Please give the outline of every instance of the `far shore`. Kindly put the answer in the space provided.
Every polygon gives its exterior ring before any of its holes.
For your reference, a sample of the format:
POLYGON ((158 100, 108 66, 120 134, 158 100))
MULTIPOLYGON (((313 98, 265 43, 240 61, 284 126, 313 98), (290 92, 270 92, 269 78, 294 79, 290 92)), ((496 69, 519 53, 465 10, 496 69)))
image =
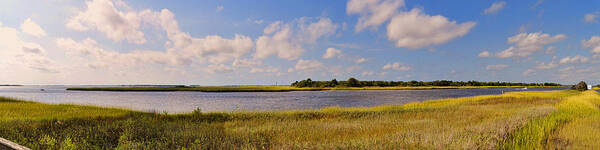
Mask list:
POLYGON ((100 87, 78 88, 69 88, 66 90, 81 91, 105 91, 128 92, 159 92, 182 91, 212 92, 279 92, 302 91, 314 91, 337 90, 423 90, 446 89, 468 89, 491 88, 526 88, 554 87, 562 87, 560 86, 418 86, 396 87, 313 87, 301 88, 290 86, 204 86, 190 87, 184 86, 186 87, 100 87))

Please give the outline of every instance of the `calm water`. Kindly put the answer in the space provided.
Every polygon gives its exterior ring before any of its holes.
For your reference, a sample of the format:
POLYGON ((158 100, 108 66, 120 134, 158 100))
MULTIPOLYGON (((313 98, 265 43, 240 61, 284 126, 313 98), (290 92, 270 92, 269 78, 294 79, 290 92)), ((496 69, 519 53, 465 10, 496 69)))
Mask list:
MULTIPOLYGON (((166 112, 175 113, 190 112, 197 108, 201 108, 203 112, 226 111, 264 111, 269 110, 273 111, 295 109, 315 109, 332 106, 351 107, 362 107, 389 104, 404 104, 409 102, 422 101, 432 99, 451 98, 481 95, 500 94, 503 92, 520 91, 520 89, 512 88, 474 89, 421 90, 411 90, 403 91, 397 90, 375 91, 309 91, 287 92, 263 92, 219 93, 189 92, 116 92, 94 91, 70 91, 64 90, 69 86, 22 86, 20 87, 0 87, 0 96, 17 98, 35 101, 45 103, 62 104, 66 103, 71 104, 78 104, 117 107, 146 111, 166 112)), ((562 87, 560 88, 530 88, 526 91, 562 90, 567 88, 562 87)))

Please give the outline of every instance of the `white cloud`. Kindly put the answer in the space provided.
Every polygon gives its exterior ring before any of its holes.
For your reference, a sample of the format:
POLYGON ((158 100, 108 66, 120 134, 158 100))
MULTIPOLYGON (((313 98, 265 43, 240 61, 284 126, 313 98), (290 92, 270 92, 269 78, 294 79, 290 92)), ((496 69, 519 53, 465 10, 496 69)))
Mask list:
POLYGON ((263 64, 262 63, 260 60, 246 59, 236 59, 232 64, 232 66, 237 67, 255 67, 263 64))
POLYGON ((596 18, 598 17, 599 12, 594 12, 596 13, 589 13, 584 15, 584 21, 587 23, 593 23, 597 22, 596 18))
POLYGON ((333 58, 337 56, 337 57, 341 56, 342 50, 341 50, 334 48, 328 48, 322 57, 322 58, 327 59, 333 58))
POLYGON ((491 14, 495 14, 501 10, 506 6, 506 2, 504 1, 501 1, 493 3, 490 7, 484 10, 483 14, 487 14, 485 15, 491 14))
POLYGON ((275 54, 280 58, 291 60, 297 60, 305 51, 303 47, 304 44, 312 44, 321 38, 330 36, 334 34, 338 25, 332 23, 332 21, 328 18, 319 18, 319 20, 315 22, 310 22, 311 19, 303 17, 294 21, 294 22, 285 24, 285 23, 278 21, 271 24, 264 29, 264 35, 259 37, 256 41, 256 52, 254 58, 263 59, 275 54))
POLYGON ((367 61, 367 59, 365 58, 360 58, 356 60, 355 59, 355 63, 359 64, 367 61))
POLYGON ((316 60, 306 60, 300 59, 293 68, 289 68, 288 71, 289 72, 299 71, 308 72, 313 72, 317 70, 321 69, 325 67, 324 64, 316 60))
POLYGON ((250 68, 252 69, 248 72, 251 73, 277 73, 281 72, 278 70, 280 69, 269 67, 265 68, 250 68))
POLYGON ((522 73, 524 77, 525 76, 531 76, 536 74, 536 71, 533 69, 528 69, 526 70, 522 73))
POLYGON ((220 12, 225 8, 222 6, 217 6, 216 8, 216 12, 220 12))
POLYGON ((170 55, 163 52, 155 51, 135 51, 128 53, 121 53, 116 51, 103 49, 96 41, 89 38, 78 42, 69 38, 58 38, 55 42, 58 47, 66 51, 69 56, 78 56, 88 61, 86 65, 91 68, 96 69, 102 67, 108 67, 117 66, 115 67, 132 66, 145 65, 149 63, 160 64, 172 65, 176 64, 174 55, 170 55))
POLYGON ((119 42, 126 39, 129 43, 142 44, 146 42, 144 34, 140 29, 142 18, 141 14, 134 12, 129 12, 118 10, 121 9, 129 9, 125 3, 119 0, 115 1, 116 3, 110 0, 95 0, 86 2, 87 8, 85 11, 80 12, 75 16, 71 17, 66 25, 67 28, 79 31, 96 30, 105 34, 111 40, 119 42))
POLYGON ((46 55, 46 50, 40 45, 36 43, 27 42, 20 39, 17 29, 9 27, 5 27, 0 23, 0 43, 0 66, 5 65, 10 66, 10 68, 16 69, 20 67, 28 68, 47 73, 58 73, 61 67, 46 55))
POLYGON ((80 42, 76 42, 71 39, 58 39, 56 44, 63 47, 67 50, 78 52, 86 57, 94 58, 95 62, 91 62, 92 66, 111 66, 105 64, 130 64, 134 65, 150 63, 175 66, 184 65, 209 63, 204 70, 208 72, 215 73, 227 72, 232 69, 234 69, 234 65, 240 65, 240 59, 245 59, 254 47, 254 42, 250 37, 237 34, 231 39, 226 38, 216 35, 210 35, 200 38, 193 37, 188 33, 181 31, 173 13, 167 9, 156 11, 146 9, 138 12, 133 10, 122 1, 96 0, 86 3, 88 9, 71 18, 67 26, 72 29, 83 31, 88 30, 96 30, 105 33, 109 39, 116 41, 126 40, 132 43, 140 44, 145 43, 144 33, 139 30, 142 23, 161 29, 165 31, 168 39, 165 43, 166 50, 161 51, 149 50, 136 50, 132 52, 125 53, 109 50, 104 50, 96 41, 89 39, 80 42))
POLYGON ((29 18, 25 20, 23 24, 21 24, 21 28, 22 32, 29 34, 36 37, 41 37, 46 36, 46 32, 36 23, 30 18, 29 18))
POLYGON ((486 66, 486 70, 491 71, 496 71, 503 70, 509 67, 508 65, 502 64, 499 64, 495 65, 490 65, 486 66))
POLYGON ((398 62, 393 62, 395 63, 390 63, 383 66, 382 69, 384 70, 393 69, 391 70, 402 71, 407 71, 412 69, 413 68, 405 64, 402 64, 398 62))
POLYGON ((553 36, 549 34, 545 34, 539 32, 535 33, 521 33, 514 36, 508 38, 507 41, 508 44, 514 44, 514 46, 511 46, 507 49, 498 53, 496 53, 496 57, 500 58, 517 57, 527 57, 538 51, 543 50, 546 45, 565 39, 567 37, 563 34, 560 34, 553 36))
POLYGON ((583 47, 591 49, 591 53, 595 54, 596 55, 600 54, 600 36, 593 36, 588 40, 584 40, 582 41, 582 45, 583 47))
POLYGON ((487 58, 485 57, 490 57, 491 55, 489 51, 484 51, 480 53, 479 52, 478 57, 487 58))
POLYGON ((403 12, 393 17, 387 27, 387 35, 389 40, 395 42, 396 47, 405 48, 419 48, 432 45, 436 45, 445 43, 455 38, 463 36, 469 32, 476 24, 475 22, 466 22, 458 24, 456 21, 451 21, 447 18, 439 15, 431 16, 423 13, 421 9, 415 8, 408 12, 403 12))
POLYGON ((588 63, 590 61, 589 58, 582 56, 576 55, 578 56, 569 57, 569 56, 562 58, 559 62, 559 64, 576 63, 588 63))
POLYGON ((232 70, 234 69, 230 66, 229 66, 222 64, 212 64, 210 65, 209 65, 205 68, 204 69, 206 72, 211 73, 226 73, 234 71, 232 70))
POLYGON ((271 36, 265 35, 259 37, 256 41, 256 50, 255 57, 261 59, 266 58, 276 53, 278 57, 290 60, 294 60, 300 57, 304 53, 304 49, 301 44, 293 41, 293 36, 290 27, 285 27, 279 31, 271 36))
POLYGON ((360 14, 360 17, 357 23, 355 28, 355 32, 359 32, 366 28, 370 27, 375 28, 382 24, 396 14, 397 8, 404 7, 404 0, 350 0, 347 4, 347 11, 346 9, 347 14, 360 14))
POLYGON ((312 43, 316 42, 316 40, 322 37, 329 36, 335 34, 336 31, 338 27, 338 25, 333 23, 331 19, 322 17, 316 22, 310 22, 311 19, 304 17, 299 19, 299 23, 300 33, 301 33, 305 34, 299 37, 305 42, 308 43, 312 43))
POLYGON ((536 62, 537 66, 536 64, 536 69, 543 70, 551 69, 554 68, 558 67, 558 64, 553 61, 548 63, 542 62, 536 62))

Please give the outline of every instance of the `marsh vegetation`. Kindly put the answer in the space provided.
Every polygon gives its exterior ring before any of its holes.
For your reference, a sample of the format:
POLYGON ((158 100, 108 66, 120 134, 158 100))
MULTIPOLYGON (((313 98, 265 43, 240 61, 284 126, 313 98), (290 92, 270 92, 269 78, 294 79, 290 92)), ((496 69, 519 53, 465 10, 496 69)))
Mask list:
POLYGON ((51 105, 4 98, 0 102, 0 136, 34 149, 56 149, 65 148, 88 149, 236 149, 386 149, 395 148, 430 149, 512 149, 522 147, 543 149, 548 148, 591 148, 600 138, 599 115, 600 95, 593 91, 564 90, 560 91, 528 92, 513 92, 505 94, 436 100, 401 105, 360 108, 350 108, 332 107, 319 110, 305 110, 278 112, 244 112, 204 113, 200 110, 185 114, 149 113, 119 109, 72 105, 51 105))

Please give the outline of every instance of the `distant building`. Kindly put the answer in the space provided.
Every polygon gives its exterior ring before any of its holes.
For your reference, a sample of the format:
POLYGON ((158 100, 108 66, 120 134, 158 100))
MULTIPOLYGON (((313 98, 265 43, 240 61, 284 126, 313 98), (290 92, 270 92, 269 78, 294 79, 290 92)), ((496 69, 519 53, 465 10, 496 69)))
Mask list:
POLYGON ((592 90, 592 85, 587 85, 587 89, 590 90, 592 90))

